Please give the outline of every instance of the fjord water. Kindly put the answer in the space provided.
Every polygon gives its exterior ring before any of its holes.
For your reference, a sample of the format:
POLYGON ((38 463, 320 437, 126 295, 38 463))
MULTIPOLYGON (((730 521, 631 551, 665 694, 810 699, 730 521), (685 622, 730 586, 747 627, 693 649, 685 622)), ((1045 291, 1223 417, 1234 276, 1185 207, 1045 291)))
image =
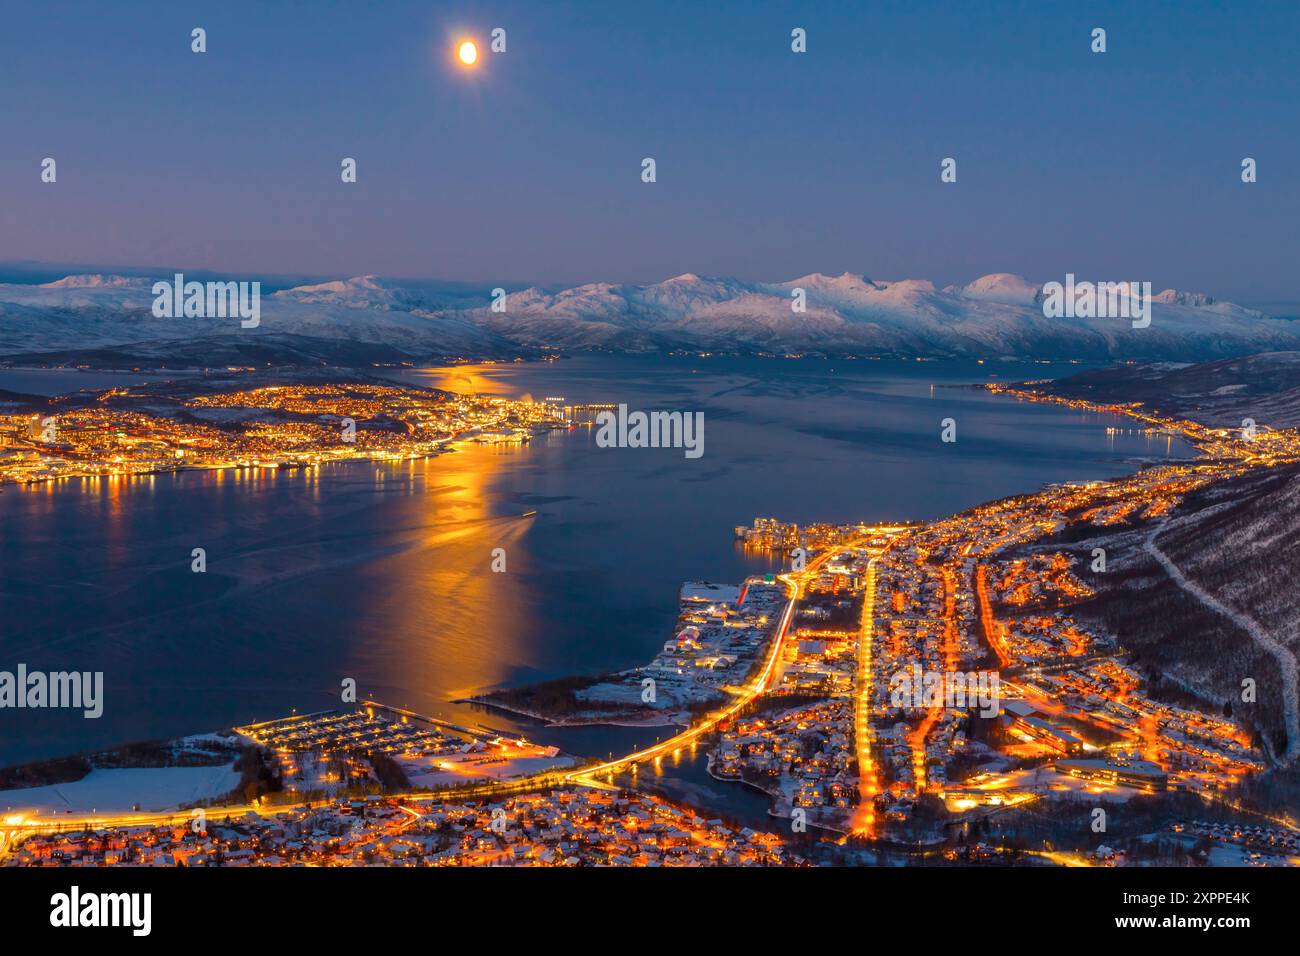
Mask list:
POLYGON ((805 522, 931 518, 1050 482, 1101 478, 1134 470, 1138 458, 1189 457, 1194 450, 1180 441, 1140 435, 1130 421, 1006 399, 955 384, 1066 375, 1078 366, 706 358, 601 358, 391 372, 392 377, 453 390, 704 413, 704 455, 692 461, 679 449, 597 448, 592 428, 549 432, 525 446, 471 446, 422 462, 337 464, 314 471, 233 471, 6 486, 0 500, 0 669, 104 671, 104 714, 97 721, 63 711, 0 711, 0 765, 339 706, 340 681, 354 677, 360 695, 461 721, 519 730, 578 753, 601 754, 665 733, 646 728, 550 730, 450 701, 478 689, 576 673, 596 673, 646 662, 670 634, 682 580, 734 581, 769 564, 733 544, 733 528, 761 515, 805 522), (957 443, 940 443, 940 421, 957 420, 957 443), (191 551, 206 550, 207 573, 191 573, 191 551), (494 548, 506 549, 507 572, 489 570, 494 548))

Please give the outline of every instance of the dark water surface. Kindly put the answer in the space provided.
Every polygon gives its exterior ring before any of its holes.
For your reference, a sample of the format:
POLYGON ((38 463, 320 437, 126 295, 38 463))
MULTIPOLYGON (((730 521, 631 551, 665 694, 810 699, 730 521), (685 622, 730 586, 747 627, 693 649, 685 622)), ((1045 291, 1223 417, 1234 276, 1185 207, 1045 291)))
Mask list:
POLYGON ((529 732, 578 753, 603 755, 657 737, 663 729, 542 730, 449 701, 482 687, 632 666, 650 659, 675 622, 677 590, 684 579, 735 581, 767 564, 733 546, 732 529, 760 515, 802 521, 930 518, 1055 481, 1100 478, 1134 470, 1133 457, 1191 456, 1182 442, 1105 431, 1129 422, 1042 405, 1025 404, 943 384, 1046 377, 1078 370, 1073 366, 613 357, 393 373, 401 378, 451 389, 705 413, 704 456, 690 461, 677 449, 599 449, 591 429, 549 433, 522 447, 473 446, 423 462, 339 464, 314 471, 212 472, 5 487, 0 497, 0 669, 104 671, 106 703, 100 720, 57 711, 0 711, 0 765, 338 705, 340 681, 355 677, 360 694, 418 711, 529 732), (957 420, 957 443, 939 442, 940 420, 957 420), (190 573, 191 550, 206 549, 208 573, 190 573), (490 572, 492 549, 506 548, 508 572, 490 572))

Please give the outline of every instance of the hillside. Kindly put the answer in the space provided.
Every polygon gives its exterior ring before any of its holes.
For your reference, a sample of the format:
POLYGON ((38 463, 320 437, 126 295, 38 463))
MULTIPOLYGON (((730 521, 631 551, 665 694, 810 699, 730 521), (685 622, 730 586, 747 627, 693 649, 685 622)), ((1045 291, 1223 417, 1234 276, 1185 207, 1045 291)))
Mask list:
POLYGON ((1217 427, 1240 427, 1244 417, 1275 428, 1300 427, 1300 351, 1272 352, 1191 365, 1150 364, 1121 366, 1090 371, 1033 387, 1039 392, 1100 403, 1125 403, 1137 401, 1155 411, 1217 427))
POLYGON ((433 283, 407 283, 367 276, 300 286, 263 295, 260 326, 243 330, 236 319, 154 318, 150 279, 105 275, 73 276, 41 285, 0 284, 0 362, 78 362, 95 365, 354 364, 457 358, 499 358, 553 351, 707 351, 732 353, 1123 360, 1188 362, 1300 347, 1300 325, 1195 293, 1167 290, 1153 297, 1151 326, 1135 330, 1126 319, 1045 317, 1040 284, 1003 272, 942 289, 927 280, 880 281, 849 273, 833 277, 817 273, 771 284, 686 274, 648 285, 589 284, 557 290, 534 287, 509 290, 504 311, 492 311, 492 289, 433 283), (806 311, 796 313, 791 306, 796 289, 806 296, 806 311))
POLYGON ((1098 594, 1071 611, 1081 619, 1094 621, 1118 636, 1122 645, 1172 693, 1185 692, 1252 721, 1278 759, 1300 756, 1300 719, 1296 716, 1297 656, 1300 652, 1300 591, 1293 586, 1300 569, 1300 465, 1246 474, 1193 493, 1166 520, 1119 531, 1109 530, 1068 543, 1071 550, 1085 556, 1098 546, 1107 552, 1107 572, 1091 573, 1083 561, 1083 576, 1098 594), (1251 705, 1240 700, 1245 677, 1257 682, 1257 701, 1251 705))

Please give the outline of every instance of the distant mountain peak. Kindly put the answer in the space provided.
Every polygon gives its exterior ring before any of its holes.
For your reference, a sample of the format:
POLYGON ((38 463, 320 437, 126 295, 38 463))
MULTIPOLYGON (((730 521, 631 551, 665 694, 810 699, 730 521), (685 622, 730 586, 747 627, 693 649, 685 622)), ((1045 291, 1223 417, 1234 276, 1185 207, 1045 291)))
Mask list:
POLYGON ((1216 299, 1204 293, 1187 292, 1171 289, 1166 289, 1152 297, 1153 301, 1165 304, 1175 304, 1201 308, 1216 304, 1216 299))
POLYGON ((948 286, 945 291, 966 298, 983 301, 1027 305, 1035 302, 1041 290, 1041 285, 1033 283, 1018 274, 1000 272, 982 276, 963 286, 948 286))
POLYGON ((839 287, 866 287, 877 288, 876 282, 864 275, 847 271, 836 276, 815 272, 781 284, 787 286, 797 286, 802 285, 816 287, 832 286, 839 287))
POLYGON ((298 293, 305 294, 345 294, 354 292, 377 291, 384 288, 383 281, 373 274, 368 274, 345 279, 328 281, 320 283, 297 286, 283 291, 292 294, 298 293))
POLYGON ((53 289, 129 288, 140 285, 149 280, 128 277, 112 274, 79 274, 66 276, 61 279, 46 283, 40 284, 39 288, 53 289))

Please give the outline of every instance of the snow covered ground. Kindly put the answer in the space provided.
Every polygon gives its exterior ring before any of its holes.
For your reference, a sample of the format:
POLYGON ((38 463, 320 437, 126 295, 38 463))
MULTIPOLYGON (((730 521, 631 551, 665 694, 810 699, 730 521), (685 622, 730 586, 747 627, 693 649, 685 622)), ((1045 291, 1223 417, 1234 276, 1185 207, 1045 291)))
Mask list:
POLYGON ((31 788, 0 791, 0 806, 7 810, 23 810, 48 812, 85 811, 130 811, 137 803, 142 811, 159 811, 202 800, 224 796, 239 784, 240 778, 233 762, 227 765, 192 767, 97 769, 75 782, 31 788))
POLYGON ((418 758, 400 757, 396 758, 414 789, 464 784, 476 780, 504 780, 527 776, 549 770, 573 766, 575 761, 568 756, 546 754, 541 748, 534 747, 524 753, 508 756, 495 756, 491 753, 463 753, 431 758, 418 758))

